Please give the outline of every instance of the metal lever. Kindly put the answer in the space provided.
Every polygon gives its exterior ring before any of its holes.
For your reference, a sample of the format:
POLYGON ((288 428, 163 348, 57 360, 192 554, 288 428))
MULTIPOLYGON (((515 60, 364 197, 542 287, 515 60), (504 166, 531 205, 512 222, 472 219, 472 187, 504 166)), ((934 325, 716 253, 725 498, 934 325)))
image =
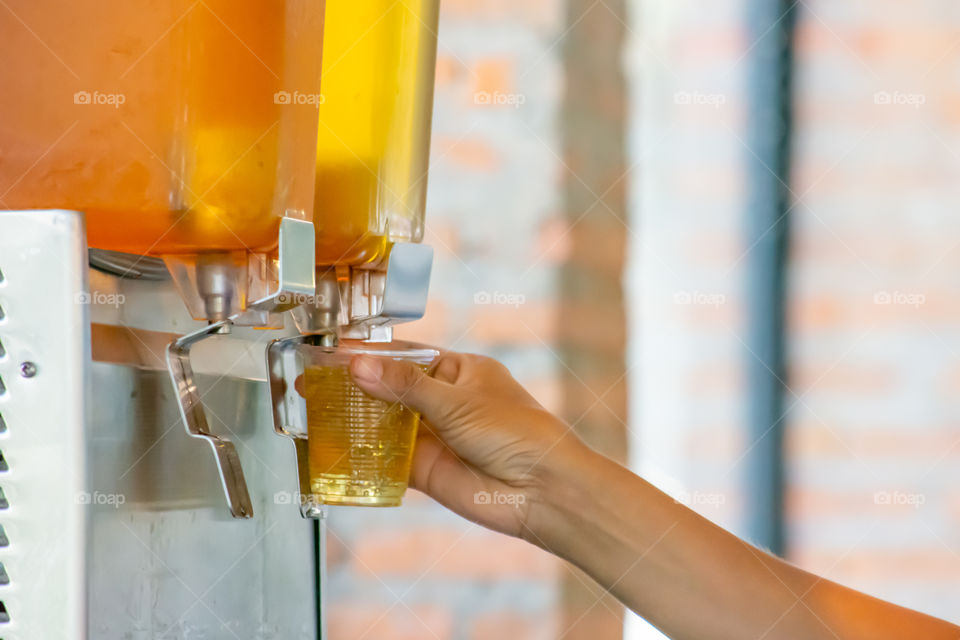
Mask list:
POLYGON ((202 401, 197 389, 189 356, 191 347, 199 341, 228 329, 231 324, 230 319, 210 325, 176 340, 167 347, 167 364, 176 391, 180 412, 187 432, 190 436, 205 439, 212 447, 217 463, 218 470, 231 513, 236 518, 249 518, 253 516, 253 508, 236 448, 232 442, 211 433, 202 401))
POLYGON ((321 335, 299 336, 273 341, 267 348, 267 368, 275 432, 291 440, 294 446, 297 461, 299 506, 301 515, 306 518, 322 518, 325 514, 323 507, 308 500, 311 490, 308 462, 307 420, 302 411, 292 412, 291 408, 301 405, 289 371, 301 372, 303 367, 298 361, 297 349, 301 344, 318 342, 330 346, 335 346, 337 341, 335 333, 321 335))

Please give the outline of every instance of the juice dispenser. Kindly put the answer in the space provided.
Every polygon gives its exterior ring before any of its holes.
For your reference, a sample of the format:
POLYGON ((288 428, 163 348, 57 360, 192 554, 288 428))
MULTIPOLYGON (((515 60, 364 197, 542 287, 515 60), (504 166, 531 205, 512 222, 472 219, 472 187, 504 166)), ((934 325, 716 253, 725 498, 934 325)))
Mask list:
MULTIPOLYGON (((50 0, 6 0, 0 8, 0 265, 0 638, 251 637, 314 638, 322 627, 317 591, 322 568, 323 527, 300 516, 322 516, 324 503, 302 499, 300 514, 290 503, 310 492, 309 429, 295 382, 303 364, 344 355, 341 339, 359 349, 390 352, 392 325, 421 317, 425 305, 433 252, 422 241, 438 0, 168 0, 104 0, 71 4, 50 0)), ((311 377, 314 395, 329 396, 336 380, 311 377)), ((409 434, 412 418, 396 413, 409 434)))

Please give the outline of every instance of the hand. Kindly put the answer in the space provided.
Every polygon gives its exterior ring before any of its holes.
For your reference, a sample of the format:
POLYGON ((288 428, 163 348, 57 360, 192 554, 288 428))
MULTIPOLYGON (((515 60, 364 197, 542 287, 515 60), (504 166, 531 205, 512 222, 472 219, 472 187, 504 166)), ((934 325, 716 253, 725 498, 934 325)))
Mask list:
POLYGON ((519 537, 525 535, 531 506, 540 500, 553 469, 561 467, 568 454, 586 447, 570 431, 569 427, 547 411, 529 395, 504 366, 492 359, 480 356, 448 352, 440 356, 429 376, 410 363, 365 356, 356 357, 351 364, 351 372, 358 386, 371 395, 389 402, 401 402, 422 415, 425 423, 419 431, 413 459, 410 484, 457 513, 488 528, 519 537))

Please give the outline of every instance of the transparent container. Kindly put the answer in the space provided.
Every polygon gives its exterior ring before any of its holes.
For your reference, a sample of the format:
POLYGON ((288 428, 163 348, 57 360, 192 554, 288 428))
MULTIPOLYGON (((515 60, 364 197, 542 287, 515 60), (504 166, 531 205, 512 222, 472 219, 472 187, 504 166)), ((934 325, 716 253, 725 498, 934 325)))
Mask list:
POLYGON ((210 255, 205 260, 233 270, 229 279, 238 287, 229 297, 234 309, 244 306, 248 276, 236 270, 246 268, 248 253, 270 254, 276 246, 279 222, 284 215, 309 220, 313 206, 314 148, 303 142, 316 136, 324 10, 324 0, 167 0, 101 0, 81 3, 56 0, 7 0, 8 19, 0 20, 0 86, 5 96, 0 105, 0 207, 11 209, 66 208, 85 212, 90 247, 168 258, 192 271, 198 254, 210 255))
POLYGON ((317 142, 314 221, 317 235, 316 248, 317 265, 360 265, 376 262, 385 256, 391 241, 422 241, 436 53, 439 0, 362 0, 332 0, 327 3, 327 30, 324 41, 322 92, 317 142))
POLYGON ((301 461, 301 507, 306 516, 320 513, 320 505, 399 506, 407 487, 419 416, 401 404, 399 397, 395 402, 380 401, 366 394, 352 381, 348 366, 355 356, 364 354, 412 362, 427 370, 440 353, 434 349, 404 342, 372 343, 345 340, 337 347, 315 346, 288 340, 271 345, 271 370, 274 411, 279 431, 296 439, 306 439, 306 447, 298 447, 307 462, 301 461))

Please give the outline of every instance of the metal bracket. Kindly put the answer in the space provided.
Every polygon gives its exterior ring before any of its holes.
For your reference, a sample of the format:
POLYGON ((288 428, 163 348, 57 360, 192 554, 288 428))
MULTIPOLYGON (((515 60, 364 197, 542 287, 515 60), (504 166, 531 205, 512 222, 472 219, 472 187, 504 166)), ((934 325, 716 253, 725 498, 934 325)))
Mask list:
POLYGON ((343 337, 378 341, 389 340, 393 325, 413 321, 422 317, 425 312, 433 259, 433 250, 431 246, 411 243, 397 243, 392 246, 385 270, 350 269, 349 276, 341 279, 341 323, 343 337))
POLYGON ((248 309, 258 311, 281 312, 290 310, 302 304, 313 296, 315 291, 315 230, 312 222, 285 217, 281 222, 279 231, 277 280, 279 288, 271 294, 249 304, 248 309))

